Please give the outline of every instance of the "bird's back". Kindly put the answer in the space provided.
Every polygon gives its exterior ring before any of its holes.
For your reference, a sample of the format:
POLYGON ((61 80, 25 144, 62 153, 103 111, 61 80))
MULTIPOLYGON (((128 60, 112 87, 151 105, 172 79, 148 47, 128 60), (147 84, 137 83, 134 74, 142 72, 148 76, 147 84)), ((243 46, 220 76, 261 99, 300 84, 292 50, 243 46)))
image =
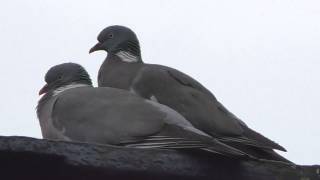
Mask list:
POLYGON ((126 91, 112 88, 101 88, 84 87, 80 88, 76 88, 65 91, 58 98, 52 113, 53 120, 57 128, 61 131, 65 131, 66 136, 82 141, 90 141, 91 139, 95 141, 101 141, 101 143, 108 143, 112 144, 115 136, 133 133, 137 135, 145 135, 154 132, 163 121, 165 114, 159 111, 145 102, 145 100, 133 94, 126 91), (143 131, 139 129, 141 124, 148 124, 148 129, 143 131), (118 132, 113 132, 112 128, 118 129, 118 132), (130 128, 128 123, 125 122, 130 121, 130 128), (84 136, 83 132, 88 133, 84 136))

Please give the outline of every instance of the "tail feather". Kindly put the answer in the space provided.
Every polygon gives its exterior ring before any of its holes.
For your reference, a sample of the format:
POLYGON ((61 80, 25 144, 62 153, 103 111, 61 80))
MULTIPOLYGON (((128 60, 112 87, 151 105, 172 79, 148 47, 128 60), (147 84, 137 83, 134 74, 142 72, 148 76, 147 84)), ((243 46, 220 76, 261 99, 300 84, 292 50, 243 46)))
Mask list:
POLYGON ((251 129, 247 127, 243 135, 247 138, 249 139, 253 139, 253 140, 258 143, 255 144, 265 146, 270 148, 268 149, 275 149, 280 150, 286 152, 287 150, 283 147, 277 143, 267 138, 259 133, 254 131, 251 129))
POLYGON ((231 142, 223 142, 226 143, 228 145, 240 150, 240 151, 244 152, 253 157, 255 157, 260 160, 271 161, 282 162, 290 164, 294 164, 292 162, 278 154, 278 153, 271 149, 263 149, 259 147, 249 146, 242 144, 231 142))

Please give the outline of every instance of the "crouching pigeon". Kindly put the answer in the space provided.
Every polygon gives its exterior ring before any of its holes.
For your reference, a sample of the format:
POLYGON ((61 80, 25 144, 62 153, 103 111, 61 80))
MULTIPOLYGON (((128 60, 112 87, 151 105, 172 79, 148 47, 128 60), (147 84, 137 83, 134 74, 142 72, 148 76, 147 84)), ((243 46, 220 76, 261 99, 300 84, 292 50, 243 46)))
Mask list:
POLYGON ((134 32, 127 27, 119 26, 111 26, 104 29, 98 36, 98 43, 90 49, 89 53, 100 50, 108 51, 108 55, 100 68, 98 76, 98 83, 99 87, 111 87, 124 89, 132 92, 140 96, 157 102, 173 109, 179 113, 195 127, 227 144, 259 158, 263 159, 288 162, 289 161, 284 158, 272 150, 274 149, 286 151, 283 147, 251 129, 242 121, 229 111, 217 100, 213 94, 202 85, 191 77, 175 69, 165 66, 150 64, 146 64, 142 61, 140 47, 138 39, 134 32))
POLYGON ((178 149, 199 149, 210 152, 216 153, 230 157, 241 158, 248 157, 246 154, 215 139, 203 132, 195 128, 179 114, 173 110, 165 106, 139 97, 127 91, 113 88, 94 88, 87 72, 82 66, 72 63, 65 63, 53 67, 48 71, 45 77, 46 84, 39 92, 40 95, 44 94, 38 103, 37 110, 37 114, 39 119, 43 137, 47 139, 84 142, 104 144, 119 145, 128 147, 145 148, 178 149))

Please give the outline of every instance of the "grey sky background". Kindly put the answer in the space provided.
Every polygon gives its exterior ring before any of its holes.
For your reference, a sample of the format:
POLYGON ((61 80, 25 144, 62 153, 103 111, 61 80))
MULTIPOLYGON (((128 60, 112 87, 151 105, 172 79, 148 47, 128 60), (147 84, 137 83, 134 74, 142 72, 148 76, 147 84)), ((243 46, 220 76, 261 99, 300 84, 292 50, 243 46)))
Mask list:
POLYGON ((71 0, 67 1, 31 0, 2 0, 0 8, 0 34, 1 102, 0 135, 20 135, 41 138, 41 133, 35 111, 38 99, 38 91, 44 84, 44 75, 51 66, 65 62, 76 62, 82 64, 90 73, 95 84, 97 72, 106 55, 103 51, 91 55, 87 52, 96 42, 97 34, 106 26, 117 24, 128 26, 136 32, 140 40, 143 60, 148 63, 163 64, 180 70, 194 77, 214 93, 217 98, 232 112, 242 119, 252 128, 283 145, 289 151, 284 156, 299 164, 320 164, 320 125, 319 120, 320 94, 320 0, 276 0, 258 1, 254 0, 196 1, 176 1, 168 0, 148 1, 116 0, 89 1, 71 0))

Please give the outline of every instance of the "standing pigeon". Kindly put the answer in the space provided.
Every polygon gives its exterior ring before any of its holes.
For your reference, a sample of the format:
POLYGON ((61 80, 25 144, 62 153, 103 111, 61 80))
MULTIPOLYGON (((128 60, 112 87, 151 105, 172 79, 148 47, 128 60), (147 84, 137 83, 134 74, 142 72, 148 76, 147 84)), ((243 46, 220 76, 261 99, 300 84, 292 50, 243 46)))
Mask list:
POLYGON ((165 66, 143 63, 141 55, 139 42, 134 32, 128 28, 123 26, 111 26, 104 29, 98 36, 98 43, 90 49, 89 53, 100 50, 106 50, 108 54, 99 71, 98 78, 98 83, 99 87, 111 87, 124 89, 132 92, 140 96, 157 102, 170 107, 186 118, 193 126, 222 141, 245 152, 263 159, 281 161, 288 161, 272 150, 274 149, 286 151, 283 147, 251 129, 242 121, 229 111, 217 100, 213 94, 198 82, 189 76, 175 69, 165 66))
POLYGON ((82 66, 72 63, 65 63, 53 67, 48 71, 45 77, 46 85, 40 90, 39 94, 45 94, 39 101, 37 108, 37 114, 39 119, 43 137, 49 139, 86 142, 127 146, 127 147, 148 148, 177 149, 199 149, 220 154, 227 156, 241 158, 248 157, 245 153, 222 143, 211 137, 205 133, 195 128, 179 114, 173 110, 163 105, 144 99, 124 90, 112 88, 94 88, 87 72, 82 66))

